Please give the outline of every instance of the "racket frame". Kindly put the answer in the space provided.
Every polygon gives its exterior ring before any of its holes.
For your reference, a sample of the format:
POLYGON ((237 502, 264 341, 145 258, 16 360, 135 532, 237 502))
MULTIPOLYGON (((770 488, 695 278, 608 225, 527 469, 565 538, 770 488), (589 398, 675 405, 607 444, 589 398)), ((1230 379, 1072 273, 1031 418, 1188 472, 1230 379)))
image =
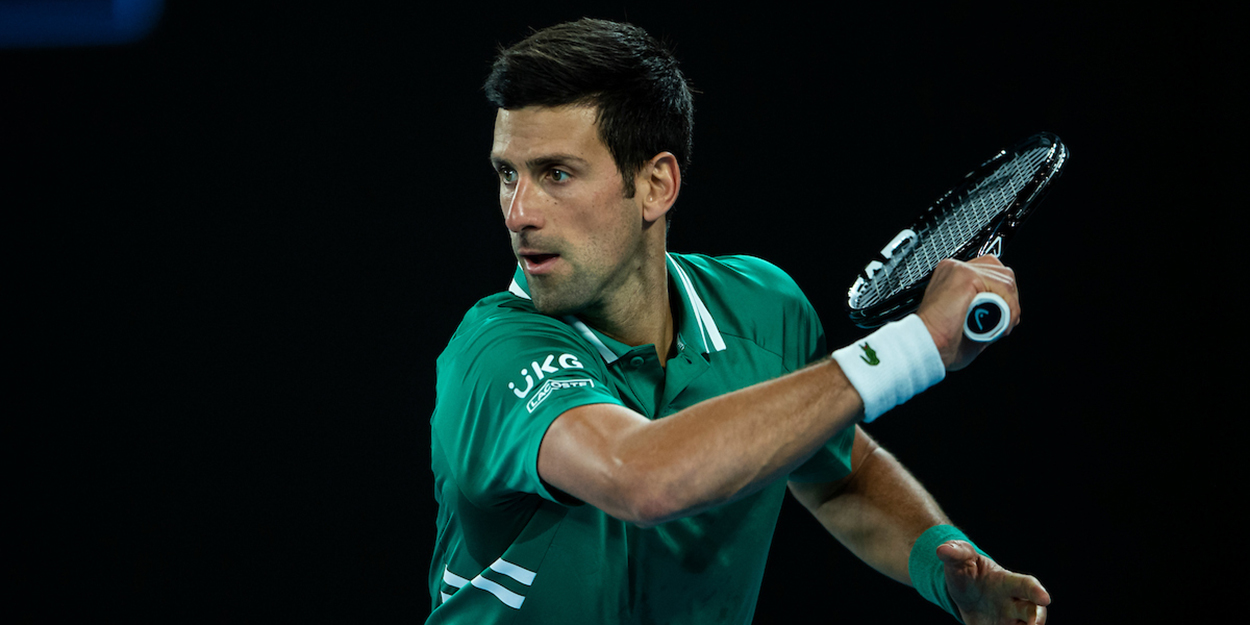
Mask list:
POLYGON ((850 319, 861 328, 872 328, 905 317, 918 307, 929 281, 931 273, 878 304, 861 307, 854 306, 858 291, 867 288, 872 278, 884 271, 888 272, 901 263, 914 246, 914 241, 907 245, 907 232, 924 232, 937 223, 949 208, 965 194, 992 175, 1005 163, 1022 153, 1042 147, 1050 147, 1042 164, 1007 207, 996 215, 948 258, 964 261, 983 255, 1001 256, 1005 242, 1014 236, 1024 221, 1033 213, 1049 191, 1050 185, 1062 172, 1068 157, 1068 149, 1057 136, 1048 132, 1041 132, 999 152, 966 175, 962 182, 948 191, 917 217, 909 227, 897 234, 875 259, 865 266, 848 292, 847 306, 850 319))

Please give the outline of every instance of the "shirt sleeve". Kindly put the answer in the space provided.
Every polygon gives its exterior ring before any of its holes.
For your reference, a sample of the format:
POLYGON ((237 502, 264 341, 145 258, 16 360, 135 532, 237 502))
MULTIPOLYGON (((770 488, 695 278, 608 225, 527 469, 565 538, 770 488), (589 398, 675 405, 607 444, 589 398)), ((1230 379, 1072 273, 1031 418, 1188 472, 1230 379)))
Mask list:
MULTIPOLYGON (((816 311, 804 294, 794 285, 794 297, 787 299, 786 318, 796 320, 787 330, 785 359, 793 372, 828 356, 827 339, 816 311)), ((788 479, 798 482, 828 482, 840 479, 851 473, 851 454, 855 433, 855 427, 848 427, 832 437, 807 461, 792 472, 788 479)))
POLYGON ((430 422, 449 475, 466 499, 483 508, 505 505, 521 495, 536 494, 557 503, 568 503, 551 493, 539 477, 537 469, 538 449, 548 427, 562 412, 581 405, 604 403, 622 404, 607 382, 607 371, 596 351, 557 320, 537 315, 520 315, 520 320, 501 317, 484 320, 478 328, 455 337, 437 361, 437 402, 430 422))

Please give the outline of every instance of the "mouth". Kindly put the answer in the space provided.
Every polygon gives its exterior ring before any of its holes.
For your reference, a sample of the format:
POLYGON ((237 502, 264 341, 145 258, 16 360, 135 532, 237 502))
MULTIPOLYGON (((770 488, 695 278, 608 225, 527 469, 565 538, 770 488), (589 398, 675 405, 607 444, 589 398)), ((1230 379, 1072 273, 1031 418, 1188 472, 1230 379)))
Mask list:
POLYGON ((550 272, 560 256, 552 253, 524 253, 519 254, 524 268, 527 273, 533 275, 541 275, 550 272))

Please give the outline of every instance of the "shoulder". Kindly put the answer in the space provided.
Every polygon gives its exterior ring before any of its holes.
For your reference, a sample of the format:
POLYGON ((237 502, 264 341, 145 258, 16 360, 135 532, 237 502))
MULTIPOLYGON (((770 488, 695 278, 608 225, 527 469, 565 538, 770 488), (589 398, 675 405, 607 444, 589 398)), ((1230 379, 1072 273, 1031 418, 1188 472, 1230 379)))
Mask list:
POLYGON ((530 301, 505 292, 483 298, 468 311, 437 360, 436 367, 440 388, 449 384, 469 388, 475 380, 485 382, 503 377, 511 378, 525 365, 536 360, 540 364, 548 360, 581 369, 588 367, 600 377, 605 376, 601 358, 593 346, 580 336, 576 330, 564 321, 539 313, 530 301))
POLYGON ((744 298, 769 297, 775 302, 807 302, 806 297, 792 277, 775 264, 757 257, 745 255, 735 255, 715 257, 697 254, 671 254, 676 265, 684 270, 696 289, 712 297, 736 300, 740 305, 744 298))
POLYGON ((520 494, 538 494, 555 501, 542 484, 537 471, 537 454, 548 425, 566 410, 584 404, 621 403, 608 378, 607 366, 594 348, 562 320, 542 315, 526 300, 506 292, 485 298, 470 309, 437 361, 434 411, 430 417, 432 458, 436 478, 452 485, 477 507, 489 507, 520 494))
POLYGON ((686 288, 696 294, 711 320, 722 335, 735 337, 782 358, 788 370, 795 370, 822 356, 825 349, 824 332, 816 311, 793 278, 774 264, 756 257, 743 255, 712 257, 703 255, 673 254, 673 262, 679 273, 678 279, 689 282, 686 288))
POLYGON ((539 342, 549 342, 566 343, 580 347, 588 347, 568 324, 538 312, 531 302, 504 291, 479 300, 466 314, 452 336, 440 359, 465 353, 472 353, 507 346, 518 346, 539 342))

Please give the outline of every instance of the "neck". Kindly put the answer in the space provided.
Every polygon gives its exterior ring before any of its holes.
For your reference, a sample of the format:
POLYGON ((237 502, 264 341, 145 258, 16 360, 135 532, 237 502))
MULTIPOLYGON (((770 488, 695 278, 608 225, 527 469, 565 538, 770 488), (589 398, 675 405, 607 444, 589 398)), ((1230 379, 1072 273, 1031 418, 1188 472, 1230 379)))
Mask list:
POLYGON ((668 284, 668 272, 663 247, 656 256, 646 258, 635 270, 636 278, 618 292, 613 301, 593 310, 585 310, 581 315, 587 323, 616 340, 631 346, 654 344, 661 366, 665 365, 674 348, 675 326, 668 284))

